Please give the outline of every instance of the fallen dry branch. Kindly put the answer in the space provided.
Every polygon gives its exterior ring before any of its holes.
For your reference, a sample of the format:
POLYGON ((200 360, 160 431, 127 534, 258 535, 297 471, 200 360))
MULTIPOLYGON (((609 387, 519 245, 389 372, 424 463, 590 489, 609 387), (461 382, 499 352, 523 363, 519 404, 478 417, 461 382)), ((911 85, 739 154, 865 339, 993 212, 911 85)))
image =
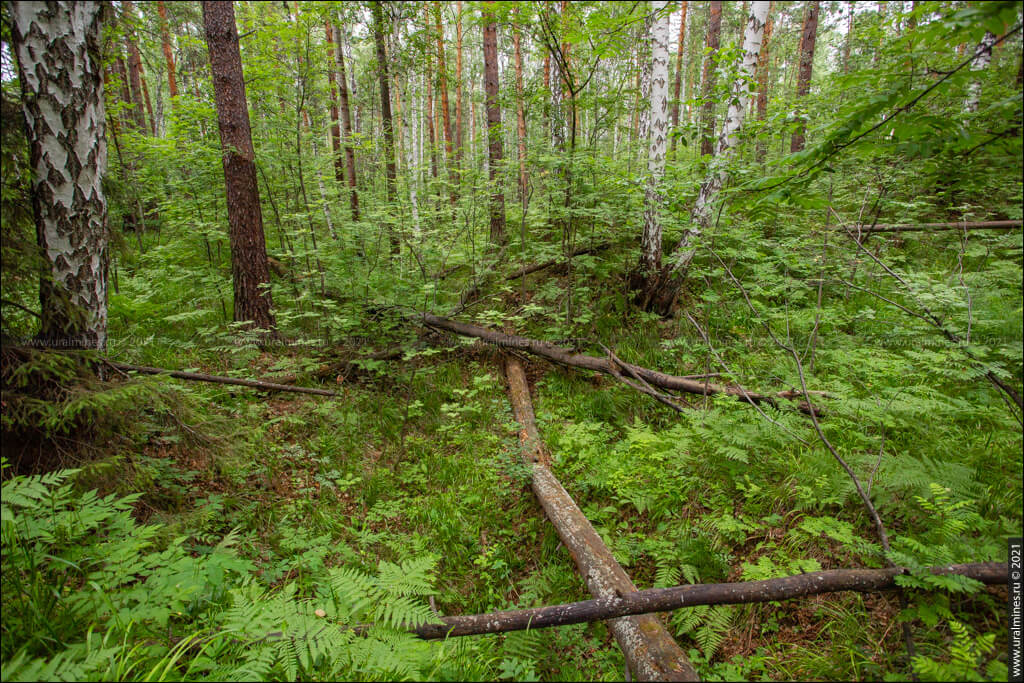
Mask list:
MULTIPOLYGON (((541 263, 523 266, 506 276, 505 280, 514 280, 539 271, 556 266, 563 267, 569 263, 566 259, 553 259, 541 263)), ((602 242, 593 246, 580 248, 574 250, 569 254, 568 258, 572 258, 577 256, 596 253, 607 249, 612 245, 608 242, 602 242)))
MULTIPOLYGON (((421 638, 430 639, 562 626, 634 615, 661 612, 701 605, 745 604, 786 600, 812 595, 846 591, 865 592, 882 591, 898 588, 896 577, 910 572, 903 568, 851 569, 829 570, 760 581, 714 584, 698 584, 648 590, 559 605, 474 615, 443 617, 441 624, 426 624, 412 630, 421 638)), ((1005 585, 1008 579, 1006 563, 975 563, 933 567, 928 570, 937 575, 960 575, 991 585, 1005 585)))
POLYGON ((175 371, 161 368, 133 365, 104 359, 103 363, 113 368, 123 371, 131 371, 153 375, 167 375, 180 379, 246 387, 268 391, 278 391, 310 394, 335 397, 337 393, 323 389, 300 387, 257 380, 250 380, 182 371, 175 371))
MULTIPOLYGON (((548 467, 549 459, 537 429, 526 377, 519 359, 508 357, 505 368, 514 415, 521 426, 520 434, 521 454, 524 461, 532 466, 532 489, 573 559, 590 592, 599 600, 615 600, 616 596, 636 594, 636 588, 585 516, 548 467)), ((656 616, 650 614, 632 613, 636 615, 611 619, 608 624, 625 656, 630 671, 640 680, 699 680, 696 672, 681 649, 656 616)), ((446 626, 440 626, 442 638, 447 631, 446 626)))
MULTIPOLYGON (((428 327, 468 337, 474 337, 496 346, 524 351, 561 365, 593 371, 615 376, 620 366, 629 374, 652 386, 667 390, 700 395, 722 395, 731 396, 741 401, 757 404, 764 403, 775 405, 777 398, 792 399, 803 395, 793 391, 782 391, 770 396, 748 391, 740 387, 722 385, 664 373, 625 362, 618 364, 610 359, 576 353, 547 342, 502 333, 479 326, 425 313, 416 318, 428 327)), ((805 401, 799 401, 797 405, 802 412, 809 413, 812 407, 805 401)), ((819 416, 824 412, 817 406, 813 408, 819 416)), ((828 396, 820 392, 808 392, 812 394, 828 396)))
MULTIPOLYGON (((851 231, 863 234, 897 232, 919 232, 976 230, 980 229, 991 230, 1008 230, 1022 226, 1023 222, 1019 220, 1001 220, 999 221, 958 222, 911 224, 883 224, 871 226, 867 225, 859 226, 851 226, 851 231)), ((841 230, 841 225, 836 227, 841 230)))

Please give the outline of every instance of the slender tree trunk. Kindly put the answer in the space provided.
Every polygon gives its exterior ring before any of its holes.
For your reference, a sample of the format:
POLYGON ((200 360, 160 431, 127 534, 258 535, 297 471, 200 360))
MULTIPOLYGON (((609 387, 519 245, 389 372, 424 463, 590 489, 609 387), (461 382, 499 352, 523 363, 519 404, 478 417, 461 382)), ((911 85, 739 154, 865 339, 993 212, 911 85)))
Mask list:
MULTIPOLYGON (((386 198, 389 204, 395 200, 396 169, 394 137, 391 109, 388 65, 384 39, 384 21, 382 3, 377 0, 371 4, 373 16, 373 29, 378 65, 378 74, 379 78, 386 167, 386 198)), ((393 228, 388 231, 392 253, 398 253, 400 249, 400 241, 397 232, 393 228)))
MULTIPOLYGON (((672 271, 681 275, 688 269, 696 250, 692 245, 693 240, 707 230, 711 222, 713 206, 727 179, 726 165, 738 142, 738 136, 750 97, 750 82, 756 66, 770 7, 770 1, 757 1, 752 3, 743 39, 743 60, 731 90, 730 104, 725 122, 717 143, 717 151, 706 179, 700 189, 691 218, 691 227, 685 232, 673 256, 671 267, 672 271)), ((669 306, 673 303, 678 287, 677 283, 666 288, 669 300, 664 299, 659 302, 659 307, 669 306)))
MULTIPOLYGON (((757 120, 763 123, 766 119, 769 85, 769 44, 775 20, 769 15, 765 28, 761 47, 758 55, 757 66, 758 93, 756 98, 757 120)), ((766 156, 766 143, 760 139, 756 146, 756 158, 759 163, 763 163, 766 156)))
POLYGON ((709 19, 705 47, 706 45, 702 83, 702 103, 700 127, 701 131, 701 154, 705 156, 713 154, 714 148, 715 108, 713 93, 717 79, 717 59, 720 40, 722 5, 721 0, 710 0, 709 5, 709 19))
MULTIPOLYGON (((138 130, 143 134, 147 129, 145 118, 145 109, 141 78, 141 59, 133 37, 133 31, 129 25, 126 32, 128 79, 131 102, 133 106, 132 115, 138 130)), ((122 5, 122 17, 126 24, 131 21, 134 15, 132 2, 124 1, 122 5)))
POLYGON ((273 329, 276 323, 271 312, 272 302, 269 286, 269 275, 253 148, 235 17, 232 1, 205 1, 202 6, 222 149, 222 157, 226 188, 234 290, 234 321, 249 321, 257 328, 273 329))
POLYGON ((844 74, 849 72, 849 66, 854 27, 854 18, 855 2, 851 0, 848 3, 847 33, 844 42, 843 50, 842 69, 844 74))
MULTIPOLYGON (((680 0, 680 27, 678 35, 676 62, 676 68, 674 88, 674 97, 672 105, 672 129, 678 129, 680 116, 681 99, 685 40, 688 6, 687 0, 680 0)), ((678 137, 674 135, 671 142, 671 151, 675 153, 678 137)))
POLYGON ((643 295, 646 299, 654 284, 654 279, 661 267, 662 229, 659 214, 662 198, 659 187, 664 175, 667 146, 668 118, 669 14, 663 11, 669 4, 659 0, 652 3, 652 9, 659 13, 653 24, 650 35, 652 47, 651 85, 649 113, 650 127, 650 138, 648 148, 648 173, 645 197, 644 224, 638 275, 643 279, 643 295))
POLYGON ((355 151, 352 136, 352 118, 344 55, 341 43, 341 31, 339 26, 333 26, 334 31, 336 50, 337 79, 341 108, 341 117, 343 140, 345 152, 347 183, 350 191, 350 203, 351 217, 353 221, 359 221, 359 206, 357 185, 355 151))
POLYGON ((455 88, 456 97, 455 108, 455 151, 457 160, 462 158, 463 132, 463 97, 462 84, 463 62, 463 42, 462 15, 463 3, 459 0, 456 4, 456 55, 455 88))
POLYGON ((490 207, 490 239, 493 244, 504 244, 506 240, 505 229, 505 212, 504 195, 501 185, 501 167, 503 156, 501 111, 498 103, 499 91, 499 80, 497 50, 496 25, 493 14, 494 4, 493 0, 486 1, 482 9, 483 29, 483 52, 485 71, 486 115, 488 128, 488 145, 489 177, 492 188, 490 207))
MULTIPOLYGON (((436 180, 438 176, 437 141, 437 133, 435 125, 435 119, 433 90, 434 88, 432 66, 432 59, 428 50, 426 57, 425 89, 426 103, 426 110, 425 114, 427 122, 428 139, 431 164, 431 175, 436 180)), ((427 5, 424 5, 425 15, 427 11, 427 5)), ((427 25, 429 28, 429 21, 427 25)))
POLYGON ((521 34, 518 24, 513 24, 513 32, 517 117, 518 152, 519 162, 519 183, 520 199, 525 211, 528 194, 527 155, 527 133, 524 102, 524 91, 521 46, 521 34))
MULTIPOLYGON (((814 0, 808 4, 803 23, 797 86, 797 96, 798 100, 806 96, 810 88, 820 5, 819 0, 814 0)), ((791 153, 801 151, 805 145, 805 125, 802 116, 798 128, 792 137, 790 149, 791 153)))
MULTIPOLYGON (((986 70, 991 60, 992 51, 996 38, 992 32, 987 31, 979 44, 969 69, 974 72, 986 70)), ((981 85, 980 78, 976 78, 968 85, 968 96, 965 101, 964 106, 965 112, 972 113, 977 111, 980 103, 981 85)))
POLYGON ((34 175, 31 196, 38 243, 49 268, 40 276, 40 340, 47 344, 105 350, 107 338, 107 290, 108 244, 107 205, 102 186, 107 160, 106 127, 102 67, 98 60, 104 2, 20 2, 10 4, 12 48, 17 60, 30 162, 34 175))
POLYGON ((434 7, 434 13, 438 62, 440 104, 443 120, 443 129, 445 140, 445 155, 448 171, 451 204, 455 204, 457 200, 457 175, 455 167, 453 139, 449 104, 443 29, 441 21, 441 10, 439 1, 435 0, 434 7))
POLYGON ((161 0, 157 2, 157 8, 160 19, 161 39, 162 49, 166 64, 169 90, 169 94, 173 106, 174 99, 178 94, 176 79, 176 71, 171 42, 166 7, 164 2, 161 0))
POLYGON ((653 43, 652 36, 654 23, 651 0, 647 0, 642 5, 647 9, 642 36, 639 42, 640 81, 639 98, 637 105, 639 115, 638 124, 638 139, 641 149, 646 147, 650 138, 651 110, 649 104, 651 100, 651 85, 653 74, 652 49, 653 43))
POLYGON ((341 139, 341 132, 339 118, 339 106, 336 70, 334 66, 338 61, 338 55, 333 36, 333 28, 328 18, 325 22, 325 33, 329 59, 328 66, 328 77, 330 93, 330 132, 336 181, 340 185, 344 185, 344 162, 342 158, 341 139))

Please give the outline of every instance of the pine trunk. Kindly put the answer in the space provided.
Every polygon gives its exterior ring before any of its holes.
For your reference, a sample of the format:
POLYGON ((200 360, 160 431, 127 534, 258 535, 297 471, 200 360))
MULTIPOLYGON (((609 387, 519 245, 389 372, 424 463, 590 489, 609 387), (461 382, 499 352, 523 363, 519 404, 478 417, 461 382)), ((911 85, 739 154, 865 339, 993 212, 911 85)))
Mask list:
POLYGON ((501 185, 501 168, 503 154, 501 113, 498 100, 499 94, 499 80, 497 50, 496 25, 493 14, 494 6, 493 0, 488 0, 482 9, 483 29, 483 51, 485 74, 486 115, 488 131, 488 142, 489 178, 492 188, 490 207, 490 239, 493 244, 502 244, 506 241, 505 230, 505 212, 504 195, 501 185))
POLYGON ((166 64, 169 90, 169 95, 173 105, 173 100, 178 94, 175 63, 171 44, 166 7, 164 2, 161 0, 157 2, 157 10, 160 18, 161 40, 161 44, 166 64))
POLYGON ((104 2, 19 2, 10 4, 12 47, 17 57, 30 162, 33 171, 32 204, 38 243, 49 267, 40 279, 41 342, 67 347, 106 349, 107 336, 107 205, 101 182, 106 169, 107 155, 102 67, 98 60, 104 2))
POLYGON ((334 67, 338 60, 331 22, 328 18, 325 22, 325 33, 329 59, 328 64, 328 77, 330 93, 330 132, 336 181, 340 185, 344 185, 344 163, 342 159, 341 136, 339 117, 339 106, 336 71, 334 67))
POLYGON ((463 45, 462 12, 463 4, 460 0, 456 5, 456 58, 455 81, 455 147, 456 159, 461 159, 462 155, 463 135, 463 114, 462 105, 463 97, 462 84, 463 62, 463 45))
POLYGON ((702 79, 701 137, 701 154, 705 156, 713 154, 714 149, 715 109, 713 93, 717 79, 717 62, 721 28, 722 14, 722 2, 718 0, 710 0, 709 5, 709 20, 706 39, 706 46, 702 79))
POLYGON ((517 116, 518 151, 519 163, 519 183, 520 199, 525 211, 528 194, 527 155, 527 133, 524 102, 524 90, 521 45, 521 35, 518 25, 514 23, 513 30, 517 116))
MULTIPOLYGON (((820 5, 819 0, 814 0, 808 4, 803 23, 796 96, 799 100, 806 96, 810 88, 820 5)), ((801 151, 805 145, 805 125, 802 116, 798 128, 792 137, 790 149, 791 153, 801 151)))
POLYGON ((341 32, 339 26, 333 26, 334 31, 336 48, 337 81, 341 107, 341 117, 343 140, 345 152, 347 182, 350 190, 350 203, 351 217, 353 221, 359 221, 359 205, 357 187, 355 152, 352 140, 352 121, 349 92, 347 80, 344 53, 341 42, 341 32))
MULTIPOLYGON (((758 91, 756 101, 757 119, 761 122, 766 121, 769 84, 769 43, 775 21, 769 16, 766 25, 762 42, 757 61, 757 71, 758 91)), ((766 156, 766 144, 762 141, 758 141, 756 148, 756 157, 758 162, 762 163, 766 156)))
POLYGON ((454 151, 448 91, 444 42, 440 3, 435 0, 434 8, 435 34, 437 48, 440 104, 443 122, 443 131, 445 139, 445 157, 447 165, 450 188, 450 199, 453 206, 457 200, 457 175, 455 170, 454 151))
MULTIPOLYGON (((386 175, 386 199, 389 204, 395 200, 396 169, 394 137, 388 69, 388 64, 384 39, 384 21, 382 4, 380 0, 372 2, 373 24, 373 29, 378 67, 378 72, 380 91, 386 175)), ((392 253, 398 253, 400 249, 400 242, 396 231, 392 228, 389 232, 390 245, 392 253)))
POLYGON ((221 144, 226 189, 234 291, 234 321, 247 321, 257 328, 273 329, 275 324, 269 287, 269 276, 255 162, 234 10, 232 1, 203 2, 202 9, 210 61, 221 144))
MULTIPOLYGON (((145 108, 141 77, 141 58, 132 35, 132 30, 129 26, 126 35, 128 81, 131 99, 133 107, 132 113, 133 119, 139 131, 144 133, 147 128, 145 118, 145 108)), ((127 1, 122 3, 123 18, 130 20, 133 15, 133 4, 127 1)))
MULTIPOLYGON (((680 0, 680 25, 677 44, 676 67, 674 90, 674 97, 672 105, 672 129, 678 129, 680 116, 682 85, 686 24, 688 8, 688 0, 680 0)), ((671 150, 675 153, 678 137, 674 136, 671 143, 671 150)))

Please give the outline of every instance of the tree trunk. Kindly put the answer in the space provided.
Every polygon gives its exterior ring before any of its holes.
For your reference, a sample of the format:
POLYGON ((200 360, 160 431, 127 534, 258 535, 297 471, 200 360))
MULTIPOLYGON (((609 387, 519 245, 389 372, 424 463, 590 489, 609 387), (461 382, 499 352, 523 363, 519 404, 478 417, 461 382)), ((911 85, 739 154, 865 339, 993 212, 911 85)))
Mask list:
MULTIPOLYGON (((510 356, 506 361, 505 370, 514 417, 521 427, 519 434, 522 461, 530 470, 533 491, 577 567, 589 591, 598 599, 612 599, 617 596, 636 595, 637 589, 585 516, 549 468, 550 459, 537 428, 526 376, 519 360, 510 356)), ((608 625, 624 654, 629 670, 640 680, 699 681, 696 670, 654 613, 609 620, 608 625)))
MULTIPOLYGON (((730 103, 723 128, 718 140, 716 155, 709 169, 707 178, 701 186, 691 218, 691 224, 676 249, 671 266, 673 271, 684 275, 696 251, 692 244, 693 240, 708 229, 712 216, 712 207, 727 179, 726 164, 738 141, 738 136, 750 97, 750 81, 757 63, 771 2, 759 1, 752 3, 744 35, 742 64, 731 89, 730 103)), ((675 298, 676 285, 669 285, 671 299, 675 298)))
POLYGON ((714 149, 715 112, 715 103, 713 97, 713 92, 717 79, 717 60, 721 27, 722 2, 718 0, 710 0, 709 5, 709 20, 706 38, 706 45, 702 82, 702 102, 700 127, 701 133, 701 154, 705 156, 712 154, 714 149))
MULTIPOLYGON (((819 0, 814 0, 808 4, 803 23, 796 95, 798 99, 805 97, 809 91, 812 73, 820 4, 819 0)), ((801 151, 805 145, 805 125, 802 116, 798 128, 792 137, 790 149, 791 153, 801 151)))
MULTIPOLYGON (((672 107, 672 126, 674 130, 678 129, 680 117, 681 97, 682 88, 683 62, 685 42, 686 23, 688 8, 688 4, 687 0, 680 0, 680 27, 678 37, 677 47, 676 70, 674 88, 674 97, 672 107)), ((674 153, 676 149, 678 137, 674 136, 671 143, 671 151, 674 153)))
MULTIPOLYGON (((764 32, 763 38, 757 61, 757 71, 758 91, 756 100, 757 120, 763 123, 766 119, 769 84, 769 45, 774 23, 773 17, 769 16, 764 32)), ((759 163, 763 163, 766 156, 766 145, 764 141, 758 140, 756 147, 756 158, 759 163)))
MULTIPOLYGON (((128 77, 128 82, 133 109, 132 113, 133 119, 139 131, 143 134, 147 129, 145 118, 145 109, 141 78, 141 59, 133 37, 133 31, 129 25, 126 29, 126 37, 128 77)), ((134 15, 132 2, 124 1, 122 5, 122 18, 128 23, 134 15)))
POLYGON ((338 63, 336 48, 331 23, 328 18, 325 22, 325 33, 329 59, 328 66, 328 77, 330 93, 330 132, 336 181, 340 185, 344 185, 344 163, 342 159, 340 122, 339 121, 339 106, 336 71, 333 65, 338 63))
MULTIPOLYGON (((378 71, 380 90, 386 169, 386 197, 388 204, 395 200, 396 169, 393 124, 391 110, 388 65, 384 39, 384 20, 381 0, 377 0, 371 4, 373 16, 373 29, 378 65, 378 71)), ((388 231, 392 253, 398 253, 400 249, 400 242, 397 232, 393 228, 388 231)))
POLYGON ((844 74, 849 72, 849 66, 854 27, 854 20, 855 2, 851 0, 848 3, 847 33, 844 42, 843 50, 842 71, 844 74))
POLYGON ((341 43, 341 32, 339 26, 333 26, 334 31, 336 48, 337 82, 341 106, 341 117, 343 140, 345 150, 346 168, 347 179, 350 191, 350 203, 351 217, 353 221, 359 221, 359 208, 356 173, 355 152, 352 140, 352 120, 349 93, 343 49, 341 43))
POLYGON ((440 2, 435 0, 434 7, 434 13, 438 62, 440 105, 443 121, 443 130, 445 138, 445 156, 447 164, 450 187, 450 199, 453 206, 457 200, 457 174, 455 168, 453 140, 447 85, 447 79, 443 29, 441 21, 441 13, 440 2))
MULTIPOLYGON (((987 31, 975 51, 975 55, 970 64, 970 71, 982 71, 986 69, 991 61, 992 51, 996 36, 991 31, 987 31)), ((968 96, 965 101, 964 106, 965 112, 972 113, 977 111, 980 103, 981 85, 980 79, 975 79, 968 85, 968 96)))
POLYGON ((668 114, 669 14, 663 10, 668 6, 668 2, 656 1, 652 4, 652 9, 659 13, 652 27, 650 37, 652 45, 649 118, 650 137, 648 149, 648 173, 645 198, 644 221, 638 275, 642 280, 642 294, 645 301, 661 266, 662 238, 662 228, 659 216, 659 209, 663 199, 658 188, 664 176, 668 126, 668 114))
MULTIPOLYGON (((425 116, 427 123, 428 140, 431 164, 431 175, 435 180, 438 176, 437 143, 437 134, 435 123, 433 90, 434 88, 432 66, 432 59, 428 49, 425 54, 426 58, 425 88, 426 104, 425 116)), ((429 16, 427 16, 427 28, 430 29, 429 16)), ((425 15, 429 12, 425 3, 424 8, 425 15)))
POLYGON ((462 156, 463 134, 463 116, 462 103, 463 97, 462 84, 463 62, 463 43, 462 14, 463 4, 460 0, 456 5, 456 58, 455 81, 455 149, 456 159, 460 160, 462 156))
POLYGON ((528 194, 527 155, 527 133, 524 103, 524 90, 521 47, 521 34, 518 24, 513 24, 513 33, 517 119, 518 150, 519 166, 519 186, 520 198, 524 211, 526 206, 528 194))
POLYGON ((640 72, 639 88, 637 104, 638 116, 638 140, 640 148, 647 148, 650 138, 651 110, 650 104, 652 97, 651 86, 653 74, 652 50, 653 42, 652 36, 654 24, 654 20, 651 1, 647 0, 642 4, 647 10, 641 38, 638 45, 639 52, 640 72))
POLYGON ((31 195, 38 244, 49 268, 40 278, 41 341, 53 346, 105 349, 107 338, 107 205, 102 186, 107 159, 102 67, 98 60, 104 2, 20 2, 10 4, 12 47, 17 59, 30 161, 34 176, 31 195))
POLYGON ((226 189, 234 291, 234 321, 248 321, 257 328, 274 329, 275 321, 271 312, 272 302, 254 154, 234 10, 231 0, 206 2, 202 5, 222 150, 226 189))
POLYGON ((488 144, 489 178, 492 188, 490 207, 490 239, 493 244, 502 244, 506 241, 505 228, 505 210, 504 195, 501 185, 501 167, 503 159, 503 134, 499 101, 499 80, 497 50, 496 25, 493 14, 494 6, 493 0, 487 0, 482 8, 483 32, 483 53, 485 72, 486 115, 488 128, 488 144))
POLYGON ((161 0, 157 2, 157 8, 160 19, 161 39, 162 49, 166 64, 169 90, 169 94, 173 106, 173 100, 178 94, 176 78, 176 69, 171 44, 166 7, 164 2, 161 0))

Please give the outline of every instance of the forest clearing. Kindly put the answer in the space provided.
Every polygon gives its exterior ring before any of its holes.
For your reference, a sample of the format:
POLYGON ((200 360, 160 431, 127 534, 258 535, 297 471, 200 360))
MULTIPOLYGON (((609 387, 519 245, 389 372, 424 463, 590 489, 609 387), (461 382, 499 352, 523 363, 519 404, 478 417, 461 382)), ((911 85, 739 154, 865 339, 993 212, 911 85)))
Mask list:
POLYGON ((7 680, 798 680, 1019 681, 1024 401, 1022 1, 321 1, 0 2, 2 242, 0 679, 7 680))

